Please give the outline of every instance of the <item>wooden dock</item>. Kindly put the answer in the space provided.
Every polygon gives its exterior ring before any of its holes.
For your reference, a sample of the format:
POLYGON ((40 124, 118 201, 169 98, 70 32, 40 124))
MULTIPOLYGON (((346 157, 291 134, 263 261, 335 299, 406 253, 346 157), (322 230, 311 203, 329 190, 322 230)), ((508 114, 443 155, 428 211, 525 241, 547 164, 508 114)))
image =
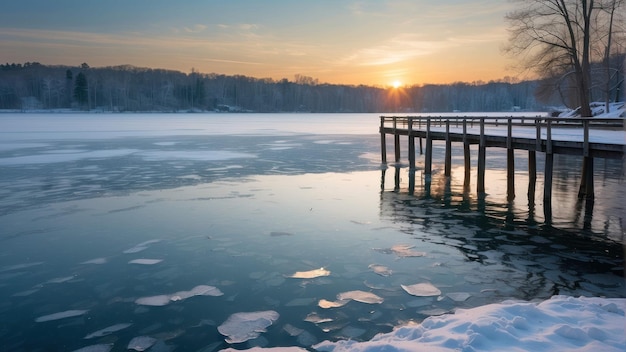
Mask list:
POLYGON ((528 169, 530 182, 533 190, 537 171, 536 152, 545 153, 544 181, 544 212, 551 213, 551 204, 553 165, 553 154, 581 155, 583 160, 578 198, 585 198, 587 202, 593 202, 594 196, 593 165, 594 158, 623 159, 626 146, 624 119, 532 117, 488 117, 380 116, 381 153, 382 163, 387 164, 387 145, 386 138, 388 134, 394 137, 394 154, 396 163, 400 163, 400 136, 408 136, 408 158, 410 170, 415 170, 416 147, 415 141, 418 137, 420 154, 425 153, 423 174, 428 178, 432 175, 432 140, 445 140, 444 175, 451 176, 452 142, 461 142, 464 152, 464 185, 469 185, 470 171, 470 145, 478 144, 477 179, 477 192, 479 197, 483 197, 485 192, 486 153, 488 147, 507 148, 507 197, 510 202, 515 196, 515 171, 514 150, 528 150, 528 169))

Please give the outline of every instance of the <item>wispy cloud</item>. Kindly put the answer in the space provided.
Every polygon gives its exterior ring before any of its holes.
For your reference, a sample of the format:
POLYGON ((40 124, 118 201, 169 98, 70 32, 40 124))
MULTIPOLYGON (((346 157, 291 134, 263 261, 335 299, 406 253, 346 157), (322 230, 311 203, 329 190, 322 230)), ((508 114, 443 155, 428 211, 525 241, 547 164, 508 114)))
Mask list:
POLYGON ((200 33, 206 31, 207 28, 209 28, 205 25, 199 24, 197 24, 192 27, 184 27, 184 31, 188 33, 200 33))

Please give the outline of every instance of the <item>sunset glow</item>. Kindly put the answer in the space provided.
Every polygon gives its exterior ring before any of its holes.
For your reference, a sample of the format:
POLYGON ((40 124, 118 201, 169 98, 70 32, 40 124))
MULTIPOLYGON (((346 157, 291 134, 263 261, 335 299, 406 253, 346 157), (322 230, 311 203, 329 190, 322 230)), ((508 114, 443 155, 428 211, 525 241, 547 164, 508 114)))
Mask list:
POLYGON ((313 2, 275 1, 234 2, 189 0, 182 4, 141 0, 120 3, 84 2, 79 6, 72 0, 26 0, 5 4, 0 15, 0 46, 4 62, 13 63, 38 62, 48 65, 79 65, 84 62, 93 67, 123 65, 197 72, 291 80, 297 75, 311 77, 325 83, 386 86, 402 77, 402 85, 498 79, 516 74, 505 70, 510 64, 499 50, 508 38, 504 16, 512 8, 512 3, 496 0, 443 2, 392 0, 383 2, 370 0, 354 2, 317 1, 313 2))
POLYGON ((401 87, 402 83, 399 81, 397 80, 392 83, 393 88, 397 88, 396 89, 400 87, 401 87))

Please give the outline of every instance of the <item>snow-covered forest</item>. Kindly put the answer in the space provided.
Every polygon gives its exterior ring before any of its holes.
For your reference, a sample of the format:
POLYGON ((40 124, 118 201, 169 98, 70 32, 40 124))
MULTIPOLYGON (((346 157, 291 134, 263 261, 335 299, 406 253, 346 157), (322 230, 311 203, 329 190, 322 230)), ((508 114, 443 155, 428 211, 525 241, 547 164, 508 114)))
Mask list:
MULTIPOLYGON (((21 110, 25 111, 63 109, 106 111, 165 111, 296 112, 440 112, 548 111, 554 107, 564 106, 564 96, 550 88, 550 81, 518 81, 508 77, 499 81, 463 83, 414 85, 396 88, 386 87, 340 85, 323 83, 311 77, 296 75, 292 80, 286 79, 276 80, 268 78, 260 79, 240 75, 204 74, 193 70, 189 74, 172 70, 141 68, 129 65, 109 67, 89 67, 88 63, 80 66, 53 66, 36 63, 0 65, 0 110, 21 110)), ((618 86, 612 96, 621 99, 618 86)))
POLYGON ((539 102, 535 97, 539 81, 516 81, 508 78, 499 81, 410 86, 396 88, 384 87, 339 85, 322 83, 311 77, 297 75, 292 79, 260 79, 238 75, 206 74, 193 71, 189 74, 177 71, 129 66, 101 67, 97 68, 84 64, 80 66, 52 66, 34 63, 0 65, 0 110, 38 110, 61 109, 117 111, 236 111, 271 112, 424 112, 545 110, 547 106, 561 105, 557 99, 539 102))

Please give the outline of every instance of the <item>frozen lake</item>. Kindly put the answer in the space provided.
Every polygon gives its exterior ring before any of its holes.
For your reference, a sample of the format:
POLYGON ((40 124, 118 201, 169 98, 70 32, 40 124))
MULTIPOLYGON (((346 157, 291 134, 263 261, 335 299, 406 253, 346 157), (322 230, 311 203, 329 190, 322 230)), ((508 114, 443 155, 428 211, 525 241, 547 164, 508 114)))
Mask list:
MULTIPOLYGON (((377 114, 0 114, 0 320, 0 341, 6 351, 74 350, 93 344, 113 344, 113 351, 126 351, 133 338, 147 335, 155 345, 150 351, 216 351, 230 346, 239 349, 255 346, 310 346, 323 340, 346 339, 367 340, 398 325, 453 311, 510 299, 545 299, 553 295, 625 297, 623 217, 626 198, 621 161, 596 160, 596 201, 592 210, 576 200, 581 158, 556 156, 552 224, 544 224, 541 205, 542 177, 539 173, 534 205, 527 200, 526 154, 516 154, 516 200, 506 203, 506 150, 489 149, 485 202, 462 192, 463 166, 461 147, 455 149, 452 179, 448 188, 439 163, 427 188, 418 165, 415 194, 408 194, 409 174, 407 168, 381 168, 377 114), (268 324, 261 336, 228 334, 231 314, 257 311, 268 324)), ((239 334, 253 323, 243 323, 234 327, 239 334)), ((443 154, 443 144, 434 143, 435 153, 443 154)))

